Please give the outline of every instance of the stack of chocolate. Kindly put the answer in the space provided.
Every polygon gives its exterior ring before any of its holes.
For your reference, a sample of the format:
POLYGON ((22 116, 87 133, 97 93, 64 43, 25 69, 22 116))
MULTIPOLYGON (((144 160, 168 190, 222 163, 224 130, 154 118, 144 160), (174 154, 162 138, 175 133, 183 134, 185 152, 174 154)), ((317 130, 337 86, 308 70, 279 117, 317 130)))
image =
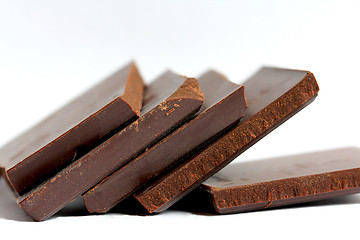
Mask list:
POLYGON ((117 72, 0 149, 0 163, 2 175, 12 189, 21 208, 36 221, 46 220, 73 200, 81 196, 89 213, 105 213, 126 199, 131 199, 149 213, 162 212, 183 198, 178 206, 185 208, 214 210, 219 213, 231 213, 265 208, 358 192, 360 171, 359 149, 354 148, 282 158, 230 166, 223 172, 211 177, 248 148, 310 103, 316 98, 319 89, 312 72, 271 68, 263 68, 241 85, 235 84, 216 71, 208 71, 197 79, 184 77, 168 71, 145 86, 135 64, 131 63, 117 72))

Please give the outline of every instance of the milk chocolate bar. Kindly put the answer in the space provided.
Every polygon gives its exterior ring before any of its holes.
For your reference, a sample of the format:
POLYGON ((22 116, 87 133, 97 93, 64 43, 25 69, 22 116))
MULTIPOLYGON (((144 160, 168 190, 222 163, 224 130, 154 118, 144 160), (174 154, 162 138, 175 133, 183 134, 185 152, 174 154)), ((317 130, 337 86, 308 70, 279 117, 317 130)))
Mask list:
POLYGON ((202 206, 209 206, 208 210, 214 210, 215 212, 223 214, 259 210, 281 206, 335 197, 360 192, 360 148, 343 148, 340 149, 262 160, 238 163, 228 166, 203 183, 200 187, 185 197, 184 202, 189 206, 193 205, 202 206))
POLYGON ((169 207, 201 184, 201 183, 214 174, 263 137, 288 119, 313 101, 317 95, 319 89, 316 80, 312 73, 305 71, 301 71, 271 68, 263 68, 252 77, 244 83, 246 91, 245 95, 248 103, 248 108, 245 115, 237 126, 211 144, 192 156, 183 163, 159 178, 150 186, 144 190, 134 194, 135 199, 150 213, 163 211, 169 207))
POLYGON ((0 149, 0 164, 6 173, 9 183, 13 186, 14 190, 20 194, 35 186, 58 171, 63 166, 68 164, 81 152, 91 148, 115 129, 121 129, 139 116, 143 97, 143 81, 134 63, 131 63, 102 82, 92 88, 60 109, 38 124, 13 140, 0 149))
POLYGON ((83 195, 86 206, 89 212, 103 213, 108 211, 117 204, 140 188, 147 184, 149 180, 155 177, 180 160, 187 154, 206 141, 225 129, 239 121, 244 114, 246 108, 246 104, 243 86, 232 83, 221 75, 213 71, 209 71, 198 79, 200 86, 205 98, 204 103, 197 115, 189 122, 185 124, 132 161, 107 177, 94 187, 83 195))
POLYGON ((92 150, 87 154, 74 162, 53 177, 46 181, 37 188, 25 195, 18 198, 19 204, 26 213, 38 221, 46 219, 55 213, 71 201, 86 191, 118 168, 127 163, 142 152, 171 131, 200 109, 204 98, 196 79, 183 77, 171 72, 166 72, 145 88, 144 105, 142 109, 140 118, 92 150))

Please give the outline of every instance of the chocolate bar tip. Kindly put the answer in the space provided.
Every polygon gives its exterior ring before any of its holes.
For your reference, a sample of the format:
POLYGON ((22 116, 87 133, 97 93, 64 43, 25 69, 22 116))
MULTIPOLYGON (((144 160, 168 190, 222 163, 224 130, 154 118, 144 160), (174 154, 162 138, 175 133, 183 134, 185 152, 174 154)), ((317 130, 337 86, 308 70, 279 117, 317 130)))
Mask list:
POLYGON ((210 69, 206 71, 198 78, 202 78, 206 76, 207 75, 216 75, 222 79, 228 81, 230 81, 225 75, 214 69, 210 69))
POLYGON ((258 71, 258 72, 262 70, 273 71, 286 71, 293 72, 306 73, 306 75, 304 78, 304 79, 309 78, 313 80, 312 84, 314 85, 314 90, 318 92, 319 92, 320 89, 318 84, 317 80, 312 72, 308 70, 294 69, 290 69, 279 67, 275 67, 264 65, 266 66, 262 66, 258 71))
POLYGON ((196 78, 187 78, 184 82, 180 87, 178 87, 180 88, 167 98, 167 100, 180 100, 186 98, 196 100, 203 102, 204 100, 204 95, 202 91, 200 90, 200 86, 196 78))
POLYGON ((128 65, 130 66, 130 70, 128 75, 128 79, 130 79, 133 77, 137 78, 139 83, 138 85, 130 84, 129 80, 124 91, 124 93, 121 97, 128 105, 137 116, 138 117, 139 117, 141 113, 140 112, 142 105, 143 98, 141 97, 136 97, 134 98, 133 96, 135 92, 141 92, 142 96, 143 95, 144 89, 144 83, 143 79, 142 79, 135 61, 131 61, 128 65))

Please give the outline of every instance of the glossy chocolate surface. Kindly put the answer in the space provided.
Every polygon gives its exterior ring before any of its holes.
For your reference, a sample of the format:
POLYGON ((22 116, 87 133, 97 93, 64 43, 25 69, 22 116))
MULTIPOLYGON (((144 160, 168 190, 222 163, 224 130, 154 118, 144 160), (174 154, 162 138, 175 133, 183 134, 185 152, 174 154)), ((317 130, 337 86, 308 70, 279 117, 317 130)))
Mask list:
POLYGON ((83 196, 88 211, 99 213, 106 212, 128 196, 148 183, 148 181, 155 177, 174 164, 191 151, 207 140, 238 121, 244 114, 246 108, 246 104, 243 86, 232 83, 221 75, 213 71, 209 71, 198 79, 200 87, 204 94, 205 98, 204 103, 196 117, 189 122, 185 124, 138 157, 109 176, 87 192, 83 196))
POLYGON ((49 217, 59 210, 69 202, 84 192, 117 169, 128 162, 134 157, 139 154, 152 144, 175 128, 193 114, 199 110, 203 102, 203 96, 196 79, 182 77, 171 72, 166 72, 145 88, 144 105, 140 118, 113 136, 81 158, 62 170, 52 178, 46 181, 28 194, 19 198, 19 204, 28 215, 39 221, 49 217))
POLYGON ((139 116, 143 95, 143 81, 135 65, 131 63, 108 78, 95 86, 54 113, 26 132, 16 138, 0 149, 0 164, 5 170, 9 181, 17 193, 22 193, 49 177, 62 167, 70 162, 76 157, 78 149, 89 149, 95 145, 101 139, 115 129, 121 128, 139 116))
POLYGON ((135 199, 150 213, 163 211, 172 205, 188 193, 229 163, 235 158, 263 137, 306 106, 314 100, 319 89, 316 81, 312 73, 305 71, 300 71, 271 68, 263 68, 242 85, 245 85, 248 108, 244 117, 237 126, 208 146, 202 149, 196 154, 190 157, 182 164, 159 178, 156 182, 146 189, 134 194, 135 199))
POLYGON ((189 194, 186 201, 190 203, 190 199, 199 203, 194 203, 200 205, 210 205, 217 213, 231 213, 254 210, 259 210, 267 208, 334 197, 346 194, 360 192, 360 149, 356 148, 345 148, 339 149, 263 160, 231 164, 210 178, 201 185, 197 191, 202 191, 203 193, 195 193, 196 195, 189 194))

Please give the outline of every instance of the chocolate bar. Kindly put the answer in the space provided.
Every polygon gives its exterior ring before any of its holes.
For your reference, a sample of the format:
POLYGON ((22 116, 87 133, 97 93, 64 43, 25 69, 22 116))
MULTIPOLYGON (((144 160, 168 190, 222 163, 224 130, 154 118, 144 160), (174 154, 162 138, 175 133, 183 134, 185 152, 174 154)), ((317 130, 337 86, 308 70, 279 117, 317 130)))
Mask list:
POLYGON ((306 106, 314 100, 317 95, 319 89, 317 83, 313 74, 306 71, 301 71, 271 68, 263 68, 244 83, 246 91, 245 95, 248 103, 248 108, 245 115, 237 126, 211 144, 192 156, 183 163, 159 178, 149 187, 133 195, 138 202, 150 213, 163 211, 172 205, 192 190, 199 186, 201 183, 214 174, 255 143, 270 132, 306 106))
POLYGON ((204 98, 196 79, 183 77, 171 72, 166 72, 145 88, 144 105, 142 109, 140 118, 104 142, 84 156, 71 164, 53 177, 46 181, 37 188, 25 195, 18 198, 18 202, 24 211, 33 218, 38 221, 46 219, 55 213, 71 201, 86 191, 107 176, 123 165, 127 163, 157 141, 169 133, 188 118, 199 110, 202 105, 204 98))
POLYGON ((345 148, 339 149, 263 160, 238 163, 228 166, 203 183, 200 187, 195 190, 183 199, 186 207, 186 205, 209 206, 208 210, 214 210, 215 212, 223 214, 258 210, 293 204, 306 202, 335 197, 360 192, 360 148, 345 148))
POLYGON ((95 145, 103 138, 110 134, 115 129, 121 129, 139 116, 143 97, 143 81, 134 63, 131 63, 102 82, 92 88, 60 109, 38 124, 4 146, 0 150, 1 159, 0 164, 6 173, 9 183, 13 186, 14 190, 20 194, 35 186, 55 173, 65 165, 69 164, 74 158, 95 145))
POLYGON ((196 117, 159 142, 132 161, 107 177, 94 187, 83 195, 86 206, 89 212, 103 213, 108 211, 117 204, 143 186, 149 181, 174 164, 197 147, 220 132, 238 122, 244 114, 246 107, 246 103, 244 93, 244 87, 230 82, 223 76, 213 71, 209 71, 198 79, 200 87, 204 94, 205 98, 204 103, 196 117))

